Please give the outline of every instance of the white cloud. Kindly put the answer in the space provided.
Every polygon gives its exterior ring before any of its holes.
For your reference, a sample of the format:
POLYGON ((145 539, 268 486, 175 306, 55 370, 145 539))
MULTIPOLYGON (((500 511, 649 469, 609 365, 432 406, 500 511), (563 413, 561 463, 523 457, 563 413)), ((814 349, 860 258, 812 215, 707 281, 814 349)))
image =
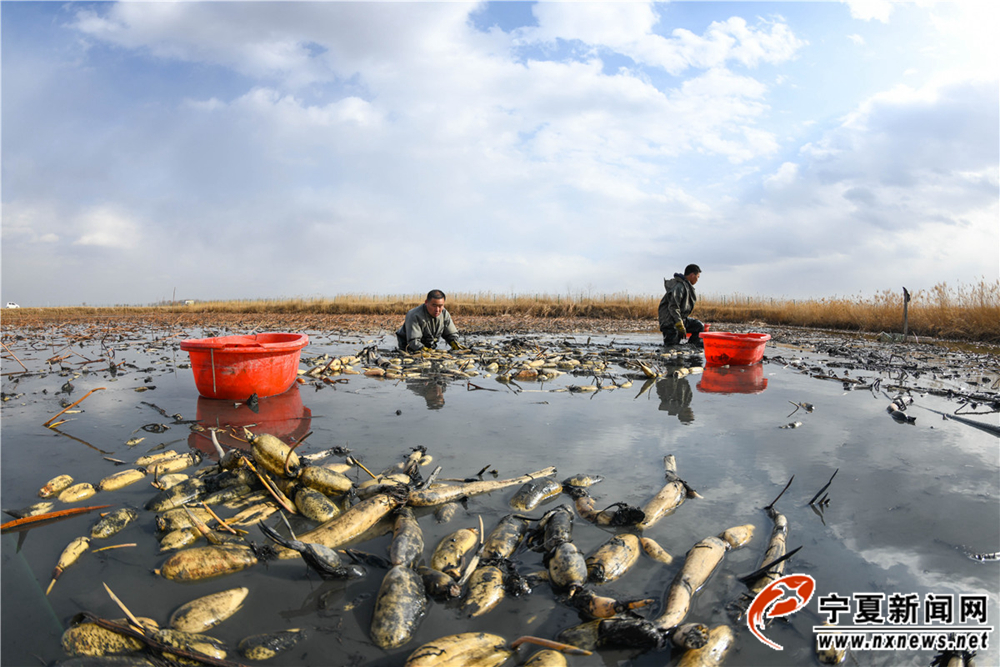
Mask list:
POLYGON ((3 206, 3 221, 0 229, 4 243, 16 247, 23 247, 29 245, 56 243, 60 237, 55 231, 45 231, 52 229, 51 221, 58 219, 57 206, 52 202, 40 202, 28 204, 20 202, 5 202, 3 206))
POLYGON ((785 23, 760 21, 757 26, 749 26, 743 17, 735 17, 711 23, 702 36, 685 29, 674 29, 668 38, 655 33, 654 28, 660 19, 650 5, 635 3, 543 3, 532 6, 539 25, 517 31, 518 43, 525 44, 563 40, 578 40, 597 49, 607 49, 627 56, 640 64, 659 67, 676 76, 689 68, 707 69, 721 67, 732 61, 751 68, 763 63, 780 63, 790 59, 807 43, 795 36, 785 23))
POLYGON ((893 10, 893 5, 899 0, 841 0, 849 6, 852 17, 858 19, 867 21, 876 20, 884 23, 888 22, 890 16, 893 10))
MULTIPOLYGON (((239 296, 254 281, 246 266, 278 266, 282 294, 410 290, 413 273, 431 271, 463 291, 508 286, 538 290, 591 283, 601 290, 657 290, 664 257, 712 254, 720 292, 783 291, 789 287, 771 275, 807 274, 797 289, 822 293, 871 285, 878 271, 856 272, 852 253, 887 272, 912 266, 945 272, 960 262, 983 273, 982 249, 996 243, 997 172, 996 83, 965 61, 943 73, 857 101, 845 87, 844 118, 803 114, 800 98, 816 88, 802 73, 823 77, 824 47, 850 51, 842 24, 827 29, 799 15, 791 21, 740 16, 744 4, 725 5, 701 23, 670 23, 670 10, 643 3, 542 3, 534 6, 538 27, 477 32, 470 5, 451 3, 130 3, 64 6, 84 44, 116 46, 77 52, 61 61, 58 48, 31 52, 48 67, 21 68, 25 60, 6 58, 15 41, 5 42, 4 218, 4 281, 16 267, 49 265, 77 269, 104 250, 158 248, 174 257, 199 296, 239 296), (233 261, 207 281, 194 259, 212 251, 202 230, 233 239, 233 261), (337 259, 335 270, 319 272, 298 258, 317 253, 337 259), (426 256, 447 258, 428 270, 426 256)), ((128 287, 158 296, 172 267, 152 275, 140 252, 118 253, 136 278, 128 287)), ((956 38, 990 33, 963 23, 940 7, 941 28, 956 38)), ((866 33, 865 51, 884 49, 889 23, 866 33)))
POLYGON ((702 215, 709 214, 712 210, 711 206, 707 203, 692 195, 681 188, 674 186, 670 186, 665 189, 665 193, 667 201, 678 203, 693 213, 702 215))
MULTIPOLYGON (((276 12, 267 3, 246 3, 236 16, 222 3, 179 3, 146 10, 141 2, 113 5, 100 19, 93 9, 79 10, 76 27, 88 35, 165 58, 218 63, 249 75, 271 79, 231 103, 231 110, 254 107, 257 120, 270 116, 274 133, 285 139, 319 129, 318 143, 324 144, 336 130, 338 146, 361 144, 344 135, 343 122, 352 119, 359 128, 382 128, 383 138, 424 136, 446 147, 470 142, 485 151, 507 153, 517 150, 517 136, 530 137, 527 149, 549 161, 573 155, 619 164, 626 155, 677 155, 689 150, 703 150, 740 163, 775 150, 775 138, 753 125, 768 111, 762 101, 767 88, 750 77, 733 75, 722 67, 728 62, 749 66, 784 61, 804 45, 784 23, 759 21, 755 27, 738 17, 712 23, 701 37, 679 30, 669 39, 651 32, 660 18, 651 4, 612 3, 542 3, 533 7, 541 25, 516 32, 507 49, 517 42, 573 39, 673 68, 699 67, 708 71, 679 89, 657 90, 639 71, 607 75, 597 58, 584 62, 510 61, 500 34, 473 33, 467 21, 469 6, 444 3, 448 6, 321 3, 296 5, 296 12, 276 12), (297 94, 283 92, 316 81, 339 81, 351 75, 360 93, 329 103, 307 103, 297 94)), ((224 100, 188 101, 188 108, 218 109, 224 100)), ((376 150, 388 149, 377 141, 376 150)))
POLYGON ((785 62, 793 58, 798 50, 808 43, 796 37, 786 23, 776 22, 770 23, 770 31, 759 28, 749 27, 744 19, 735 16, 722 23, 712 24, 709 33, 718 32, 724 35, 730 35, 736 40, 731 57, 742 64, 752 68, 763 62, 773 64, 785 62))
POLYGON ((113 206, 98 206, 82 212, 75 220, 78 236, 73 244, 85 246, 96 246, 115 249, 134 249, 139 246, 141 235, 139 222, 113 206))
POLYGON ((253 116, 253 122, 268 122, 276 132, 290 130, 307 132, 335 128, 343 132, 347 127, 360 128, 368 128, 379 125, 382 120, 382 113, 370 103, 357 97, 349 96, 325 105, 309 105, 292 95, 283 95, 276 90, 264 88, 256 88, 233 102, 232 109, 238 113, 245 113, 253 116))
POLYGON ((645 3, 579 3, 541 2, 532 6, 532 12, 537 20, 539 26, 520 30, 520 36, 526 41, 579 40, 587 44, 602 45, 616 49, 624 49, 634 44, 636 40, 650 35, 659 18, 651 4, 645 3))
POLYGON ((932 6, 930 17, 932 24, 945 42, 953 46, 939 56, 942 60, 952 63, 952 78, 958 79, 978 77, 990 79, 996 77, 1000 60, 1000 4, 992 0, 964 0, 957 2, 943 2, 932 6))
POLYGON ((786 162, 779 167, 778 171, 764 179, 765 186, 771 188, 782 188, 792 184, 798 177, 799 167, 796 163, 786 162))
POLYGON ((865 40, 861 35, 855 34, 847 35, 847 39, 853 43, 860 46, 865 44, 865 40))
POLYGON ((464 30, 471 5, 462 3, 366 3, 314 2, 296 3, 292 11, 286 3, 240 2, 187 2, 169 3, 119 2, 99 13, 89 8, 77 11, 74 25, 82 34, 130 49, 147 51, 158 58, 223 65, 250 77, 266 79, 294 89, 320 82, 328 82, 351 76, 374 63, 403 60, 417 52, 427 55, 456 49, 456 35, 464 30))
MULTIPOLYGON (((995 103, 996 83, 968 81, 959 84, 933 85, 918 90, 898 87, 871 97, 817 141, 802 147, 798 164, 784 163, 772 176, 764 178, 764 197, 757 201, 746 201, 730 214, 749 238, 754 234, 767 234, 770 242, 757 244, 759 256, 793 266, 804 261, 817 262, 824 253, 835 252, 852 257, 856 266, 895 260, 894 278, 927 287, 958 274, 997 276, 1000 244, 997 147, 1000 143, 1000 112, 995 103)), ((822 272, 821 263, 809 270, 822 272)))

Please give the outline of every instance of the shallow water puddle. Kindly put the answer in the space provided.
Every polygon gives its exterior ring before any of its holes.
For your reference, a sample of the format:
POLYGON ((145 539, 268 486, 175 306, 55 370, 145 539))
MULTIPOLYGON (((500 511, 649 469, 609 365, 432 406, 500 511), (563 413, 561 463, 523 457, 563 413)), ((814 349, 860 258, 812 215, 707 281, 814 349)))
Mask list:
MULTIPOLYGON (((442 477, 511 477, 555 465, 558 480, 580 472, 605 476, 590 492, 601 509, 618 501, 641 507, 662 487, 664 455, 675 455, 679 475, 704 497, 692 499, 646 532, 676 557, 670 566, 643 557, 625 577, 594 589, 604 596, 662 600, 689 547, 732 526, 753 523, 757 530, 750 545, 729 553, 693 603, 687 619, 713 625, 732 621, 725 607, 747 589, 735 578, 757 568, 772 526, 763 508, 796 476, 777 506, 789 519, 788 549, 802 546, 785 571, 814 577, 817 596, 846 595, 853 611, 861 594, 930 596, 986 596, 988 630, 999 619, 1000 563, 972 561, 965 552, 990 553, 1000 549, 1000 451, 996 437, 920 408, 953 412, 953 402, 931 394, 914 393, 913 424, 898 424, 886 413, 887 394, 869 389, 846 391, 844 383, 812 377, 829 359, 819 354, 768 345, 766 362, 749 368, 714 369, 674 378, 673 370, 698 363, 689 358, 659 361, 664 377, 648 382, 637 366, 624 367, 628 349, 647 359, 657 352, 655 337, 532 336, 518 341, 521 350, 551 351, 562 346, 611 360, 602 372, 562 375, 549 381, 496 382, 496 373, 392 380, 341 374, 335 384, 312 379, 281 396, 262 400, 258 414, 235 402, 200 400, 178 341, 204 332, 137 332, 130 339, 75 342, 71 357, 46 365, 73 332, 61 329, 29 346, 8 343, 32 374, 4 377, 2 417, 2 506, 8 510, 36 503, 38 488, 60 473, 94 483, 119 469, 104 456, 131 462, 156 448, 212 452, 211 445, 183 421, 242 424, 295 439, 311 431, 300 454, 345 446, 374 473, 396 463, 415 447, 426 447, 442 477), (41 424, 97 386, 105 388, 86 398, 54 431, 41 424), (838 469, 823 506, 806 504, 838 469), (105 358, 111 348, 117 368, 81 361, 105 358), (600 382, 600 392, 568 391, 600 382)), ((140 509, 156 492, 146 481, 78 503, 136 507, 141 519, 107 542, 137 545, 84 556, 44 595, 59 553, 75 537, 89 533, 95 513, 3 537, 3 665, 48 664, 64 657, 58 639, 72 616, 86 610, 109 619, 122 616, 101 585, 104 581, 135 614, 166 624, 174 609, 193 598, 242 585, 251 591, 240 613, 207 633, 234 646, 246 635, 292 628, 305 628, 309 638, 268 665, 400 665, 417 646, 443 635, 473 630, 493 632, 511 640, 526 634, 551 638, 582 619, 544 584, 479 618, 464 618, 455 606, 433 604, 410 643, 387 652, 373 646, 367 632, 383 571, 372 567, 361 581, 322 581, 298 560, 270 562, 230 576, 184 585, 151 574, 162 562, 153 513, 140 509)), ((808 608, 770 626, 764 634, 785 648, 774 652, 736 623, 737 642, 725 665, 816 665, 812 627, 822 623, 815 598, 808 608)), ((482 521, 488 533, 508 512, 516 487, 470 499, 448 523, 439 523, 431 512, 418 512, 427 556, 444 535, 482 521)), ((607 649, 588 657, 569 656, 569 665, 659 665, 676 663, 680 653, 607 649)), ((369 343, 365 338, 313 332, 302 357, 356 355, 369 343)), ((929 665, 933 651, 855 651, 857 665, 929 665)), ((585 554, 606 541, 613 532, 576 517, 572 539, 585 554)), ((517 569, 524 574, 543 569, 540 553, 520 551, 517 569)), ((381 535, 357 547, 384 556, 391 536, 381 535)), ((992 635, 989 649, 979 652, 979 664, 1000 664, 992 635)), ((570 498, 562 494, 529 514, 536 518, 570 498)), ((855 370, 865 386, 885 375, 855 370)), ((254 528, 249 537, 261 544, 267 540, 254 528)), ((21 368, 5 359, 4 374, 21 368)))

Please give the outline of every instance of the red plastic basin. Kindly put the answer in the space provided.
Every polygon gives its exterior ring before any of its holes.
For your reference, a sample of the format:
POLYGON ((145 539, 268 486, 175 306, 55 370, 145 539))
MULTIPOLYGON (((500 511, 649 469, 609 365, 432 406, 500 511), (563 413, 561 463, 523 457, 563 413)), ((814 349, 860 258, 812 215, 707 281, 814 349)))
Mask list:
POLYGON ((308 336, 304 334, 282 333, 265 333, 252 335, 232 336, 185 340, 180 343, 181 349, 189 353, 196 386, 201 397, 217 399, 245 400, 255 393, 261 398, 283 393, 295 382, 302 348, 308 344, 308 336))
POLYGON ((766 342, 771 338, 769 334, 755 333, 740 334, 725 332, 710 332, 701 334, 701 338, 704 344, 704 354, 707 366, 740 365, 750 365, 762 361, 766 342))
POLYGON ((731 394, 757 394, 766 390, 768 381, 764 376, 762 364, 753 364, 751 365, 739 365, 726 367, 706 366, 696 388, 700 391, 708 393, 731 394))

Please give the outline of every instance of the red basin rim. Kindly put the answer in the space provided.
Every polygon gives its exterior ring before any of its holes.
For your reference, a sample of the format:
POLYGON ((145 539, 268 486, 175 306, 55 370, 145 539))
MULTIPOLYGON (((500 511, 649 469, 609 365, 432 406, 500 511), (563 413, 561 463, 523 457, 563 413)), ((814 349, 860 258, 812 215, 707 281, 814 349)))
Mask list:
POLYGON ((265 333, 261 334, 215 337, 185 340, 180 343, 180 349, 185 351, 196 350, 207 350, 224 351, 236 353, 245 352, 249 353, 260 352, 291 352, 302 349, 309 343, 307 334, 283 333, 265 333))

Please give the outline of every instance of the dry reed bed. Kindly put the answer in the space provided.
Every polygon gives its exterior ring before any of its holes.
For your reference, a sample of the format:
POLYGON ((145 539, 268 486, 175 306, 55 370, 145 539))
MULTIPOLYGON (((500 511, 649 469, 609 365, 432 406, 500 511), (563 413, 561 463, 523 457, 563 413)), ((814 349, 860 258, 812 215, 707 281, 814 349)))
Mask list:
MULTIPOLYGON (((343 295, 330 298, 211 301, 185 305, 94 307, 32 308, 2 311, 3 328, 49 324, 54 321, 116 320, 153 321, 183 325, 211 323, 252 329, 292 324, 296 328, 331 328, 371 332, 397 329, 405 312, 423 301, 423 295, 343 295)), ((448 309, 465 331, 486 333, 588 331, 601 332, 626 331, 655 332, 659 297, 618 294, 592 296, 465 294, 449 294, 448 309)), ((903 294, 886 290, 871 297, 794 300, 736 296, 702 296, 694 315, 705 322, 805 327, 867 333, 903 333, 903 294)), ((1000 280, 967 287, 951 288, 942 283, 930 290, 913 292, 908 307, 908 330, 917 336, 1000 344, 1000 280)))

